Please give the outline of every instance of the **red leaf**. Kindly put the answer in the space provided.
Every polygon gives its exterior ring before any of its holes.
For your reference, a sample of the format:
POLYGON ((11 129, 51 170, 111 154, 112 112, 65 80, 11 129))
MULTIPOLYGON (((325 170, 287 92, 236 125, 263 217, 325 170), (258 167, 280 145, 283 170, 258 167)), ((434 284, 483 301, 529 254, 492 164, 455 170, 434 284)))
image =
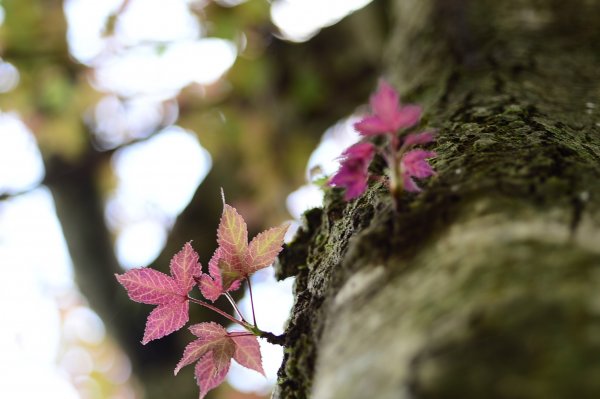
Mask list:
POLYGON ((199 277, 201 274, 201 266, 198 260, 198 255, 189 242, 184 245, 184 247, 171 259, 170 266, 171 274, 179 285, 181 289, 186 295, 194 287, 194 277, 199 277))
POLYGON ((210 260, 208 266, 210 276, 205 274, 202 275, 199 281, 199 287, 203 296, 207 299, 213 302, 223 293, 221 274, 218 266, 218 262, 220 257, 220 251, 221 250, 217 249, 210 260))
POLYGON ((209 270, 214 282, 204 279, 208 295, 215 296, 213 291, 220 280, 223 292, 235 290, 239 287, 242 281, 254 272, 271 264, 282 248, 283 240, 288 225, 273 228, 257 235, 248 246, 247 239, 247 226, 241 215, 230 205, 224 204, 224 208, 217 234, 219 247, 209 265, 209 270))
POLYGON ((199 284, 200 289, 203 296, 207 299, 213 302, 217 300, 223 292, 222 287, 218 282, 208 275, 203 274, 200 279, 199 284))
POLYGON ((133 301, 149 304, 160 305, 149 314, 142 343, 145 344, 152 340, 160 338, 181 328, 189 320, 187 294, 194 287, 195 279, 201 276, 201 267, 198 261, 198 255, 187 242, 180 252, 171 259, 170 268, 172 277, 150 268, 133 269, 121 275, 115 275, 120 284, 122 284, 133 301))
POLYGON ((411 147, 416 145, 420 145, 427 144, 435 140, 435 132, 422 132, 420 133, 416 133, 410 134, 406 136, 403 142, 403 147, 411 147))
POLYGON ((214 365, 214 357, 211 351, 202 357, 197 363, 195 367, 195 377, 200 389, 200 394, 199 399, 203 399, 209 391, 221 384, 224 380, 229 369, 229 364, 224 368, 217 372, 214 365))
POLYGON ((122 275, 115 275, 120 284, 124 286, 130 298, 134 301, 149 304, 157 305, 170 303, 181 296, 181 289, 173 278, 153 269, 147 268, 131 269, 122 275))
POLYGON ((143 339, 142 344, 146 344, 152 340, 161 338, 183 327, 189 319, 189 304, 187 300, 184 301, 171 303, 170 304, 160 305, 153 310, 148 317, 143 339))
POLYGON ((221 259, 221 252, 218 248, 209 262, 208 267, 210 276, 203 274, 200 279, 199 284, 200 289, 204 297, 214 302, 220 295, 228 291, 232 291, 238 289, 244 276, 237 270, 230 266, 231 265, 221 259))
POLYGON ((208 391, 219 385, 224 379, 229 369, 232 357, 243 366, 257 371, 264 375, 261 359, 260 348, 256 337, 249 335, 229 335, 237 333, 229 333, 219 324, 212 322, 206 322, 193 325, 189 327, 190 331, 199 338, 187 346, 181 359, 174 370, 176 375, 181 368, 198 360, 195 369, 196 379, 200 389, 200 398, 204 397, 208 391))
POLYGON ((199 359, 195 369, 196 378, 197 382, 200 387, 200 398, 204 397, 208 391, 219 385, 224 379, 229 369, 231 360, 236 350, 236 346, 233 340, 227 335, 227 331, 221 325, 211 322, 201 323, 190 326, 190 331, 199 338, 188 345, 185 350, 182 358, 175 369, 175 375, 183 367, 199 359))
POLYGON ((288 224, 284 224, 284 225, 267 230, 257 235, 250 244, 244 261, 244 269, 247 275, 248 275, 272 264, 279 253, 282 249, 283 242, 285 234, 289 226, 288 224))
POLYGON ((236 349, 236 345, 230 337, 226 336, 216 341, 214 341, 214 345, 212 350, 213 356, 213 363, 216 374, 220 373, 223 369, 228 370, 236 349))
POLYGON ((231 338, 234 342, 236 346, 235 353, 233 357, 239 364, 245 367, 256 371, 264 375, 266 375, 262 366, 262 361, 259 343, 256 336, 251 335, 245 336, 232 336, 231 338))
POLYGON ((235 268, 239 268, 243 257, 247 249, 248 243, 248 239, 247 226, 242 216, 238 214, 234 208, 224 203, 223 212, 217 232, 217 240, 221 254, 221 259, 226 259, 231 266, 235 268))
POLYGON ((214 348, 216 343, 225 338, 227 333, 223 327, 215 323, 200 323, 203 324, 208 324, 208 327, 198 327, 199 325, 191 326, 196 328, 196 330, 199 334, 200 338, 187 345, 182 358, 177 365, 174 372, 176 376, 180 369, 198 360, 206 353, 214 348), (203 329, 205 333, 202 332, 203 329))
POLYGON ((221 258, 218 263, 220 271, 220 278, 222 281, 222 286, 223 292, 228 291, 232 291, 238 288, 242 280, 246 277, 248 273, 243 272, 246 268, 242 258, 235 267, 229 260, 221 258))
POLYGON ((213 342, 202 339, 198 339, 193 341, 186 346, 183 356, 177 365, 174 371, 174 375, 177 375, 180 370, 184 367, 198 360, 208 351, 212 348, 213 342))
POLYGON ((196 324, 189 327, 189 330, 195 335, 200 338, 210 338, 211 340, 215 340, 228 334, 224 327, 214 322, 205 322, 196 324))

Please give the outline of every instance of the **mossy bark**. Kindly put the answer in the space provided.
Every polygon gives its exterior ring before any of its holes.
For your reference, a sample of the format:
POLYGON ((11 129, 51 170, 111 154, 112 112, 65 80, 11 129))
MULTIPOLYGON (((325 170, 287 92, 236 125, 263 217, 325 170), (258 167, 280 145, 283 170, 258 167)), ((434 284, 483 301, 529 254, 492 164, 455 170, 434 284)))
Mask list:
POLYGON ((306 215, 306 226, 280 259, 279 277, 297 275, 295 307, 289 323, 286 355, 274 398, 528 398, 599 398, 600 390, 600 0, 505 0, 396 0, 394 27, 386 55, 387 77, 408 99, 425 105, 424 127, 439 128, 434 166, 439 175, 427 182, 421 195, 406 195, 397 212, 382 184, 375 184, 361 198, 346 204, 333 192, 322 210, 313 210, 306 215))

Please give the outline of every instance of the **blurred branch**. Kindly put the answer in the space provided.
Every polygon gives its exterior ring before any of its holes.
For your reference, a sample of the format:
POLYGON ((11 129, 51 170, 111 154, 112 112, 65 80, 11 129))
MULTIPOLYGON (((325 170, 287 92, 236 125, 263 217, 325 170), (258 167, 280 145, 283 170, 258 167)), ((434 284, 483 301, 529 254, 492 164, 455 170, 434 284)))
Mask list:
POLYGON ((8 200, 24 195, 31 193, 35 188, 25 190, 21 191, 13 192, 8 192, 0 194, 0 201, 4 201, 8 200))

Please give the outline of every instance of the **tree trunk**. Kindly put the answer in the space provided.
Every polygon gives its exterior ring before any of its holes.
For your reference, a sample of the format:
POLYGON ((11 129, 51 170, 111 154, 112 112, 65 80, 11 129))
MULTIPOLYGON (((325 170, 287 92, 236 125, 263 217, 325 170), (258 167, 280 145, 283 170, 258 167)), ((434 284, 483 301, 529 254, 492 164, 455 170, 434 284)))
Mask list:
POLYGON ((387 77, 408 99, 426 106, 425 127, 439 128, 434 164, 439 176, 426 183, 422 195, 406 194, 397 212, 383 184, 372 185, 364 196, 346 204, 336 191, 328 196, 324 209, 308 212, 304 229, 280 258, 279 277, 296 276, 296 303, 288 326, 288 349, 274 398, 463 398, 600 398, 600 65, 600 0, 504 0, 395 0, 394 25, 386 55, 387 77))

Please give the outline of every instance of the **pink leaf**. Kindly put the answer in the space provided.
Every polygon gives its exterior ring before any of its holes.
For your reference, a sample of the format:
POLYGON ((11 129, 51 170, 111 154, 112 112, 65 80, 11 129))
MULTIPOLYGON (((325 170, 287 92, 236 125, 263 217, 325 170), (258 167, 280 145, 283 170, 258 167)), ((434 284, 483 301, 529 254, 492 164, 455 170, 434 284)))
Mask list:
POLYGON ((375 116, 367 116, 358 122, 354 124, 354 128, 361 134, 364 136, 373 136, 378 135, 389 132, 389 126, 382 121, 379 117, 375 116))
POLYGON ((226 291, 234 291, 240 288, 241 286, 242 281, 241 279, 233 282, 231 284, 227 289, 226 291))
POLYGON ((225 204, 217 233, 217 240, 221 254, 221 258, 226 260, 230 263, 232 267, 240 267, 240 263, 248 245, 248 236, 246 223, 233 207, 225 204))
POLYGON ((233 357, 239 364, 245 367, 256 371, 264 375, 265 373, 262 365, 262 361, 259 343, 256 337, 251 335, 246 336, 232 336, 231 338, 234 342, 236 346, 235 353, 233 357))
POLYGON ((228 334, 224 327, 214 322, 205 322, 201 323, 195 324, 189 327, 189 330, 196 336, 200 338, 209 338, 215 340, 228 334))
POLYGON ((382 121, 384 123, 389 126, 392 125, 397 116, 399 108, 399 95, 393 87, 385 81, 381 80, 378 89, 371 97, 370 102, 373 113, 379 117, 382 121))
POLYGON ((149 304, 157 305, 166 304, 178 299, 182 295, 182 291, 174 279, 156 270, 148 268, 140 268, 138 269, 133 269, 121 275, 115 275, 120 284, 126 289, 129 296, 133 301, 149 304))
POLYGON ((329 184, 335 186, 343 187, 346 189, 345 196, 345 200, 351 200, 361 195, 366 190, 368 178, 368 167, 374 155, 375 149, 371 143, 365 142, 359 142, 346 149, 343 153, 340 168, 336 174, 330 179, 329 184))
POLYGON ((214 342, 212 351, 213 357, 213 362, 215 373, 219 373, 223 370, 228 370, 231 362, 231 360, 234 355, 236 347, 235 344, 231 338, 226 336, 214 342))
POLYGON ((225 260, 221 259, 221 253, 220 248, 218 248, 209 262, 208 268, 210 276, 205 274, 201 276, 199 283, 200 289, 204 297, 214 302, 219 296, 225 292, 234 290, 239 288, 243 276, 238 270, 234 268, 225 260))
POLYGON ((218 231, 218 249, 209 263, 209 272, 213 281, 203 279, 199 282, 205 286, 205 290, 210 297, 214 297, 220 283, 222 292, 232 291, 240 287, 242 281, 252 273, 271 264, 280 251, 287 226, 276 227, 261 233, 254 238, 249 246, 247 240, 247 226, 241 215, 232 207, 225 204, 218 231))
POLYGON ((200 338, 189 344, 186 348, 183 356, 175 370, 175 374, 184 366, 191 363, 195 360, 200 359, 196 365, 195 372, 197 382, 200 387, 200 398, 204 397, 208 391, 219 385, 224 379, 229 369, 231 360, 235 352, 235 342, 227 335, 227 331, 219 324, 212 322, 194 324, 189 328, 192 333, 200 338))
POLYGON ((398 130, 412 127, 418 123, 420 119, 422 111, 421 107, 414 105, 401 106, 398 94, 393 87, 384 81, 381 81, 378 89, 371 97, 370 102, 373 114, 365 117, 360 121, 354 125, 355 129, 365 136, 371 136, 385 134, 395 134, 398 130))
POLYGON ((406 191, 411 192, 419 192, 423 191, 421 189, 410 176, 406 175, 402 175, 403 182, 403 186, 406 191))
POLYGON ((146 344, 152 340, 161 338, 183 327, 189 319, 188 310, 189 312, 189 302, 185 299, 184 301, 171 303, 170 304, 160 305, 153 310, 148 317, 143 339, 142 344, 146 344))
POLYGON ((221 278, 220 277, 220 270, 218 264, 221 254, 220 248, 217 248, 213 254, 213 255, 209 261, 208 266, 209 273, 211 277, 216 280, 221 278))
POLYGON ((200 282, 199 286, 202 294, 205 298, 213 302, 217 300, 223 292, 222 287, 219 282, 215 280, 208 275, 204 274, 200 278, 200 282))
POLYGON ((415 105, 407 105, 400 108, 393 121, 392 125, 395 131, 399 129, 404 129, 412 127, 418 123, 421 117, 422 111, 422 107, 415 105))
POLYGON ((422 133, 410 134, 405 137, 403 144, 406 147, 411 147, 416 145, 420 145, 427 144, 431 142, 435 139, 435 134, 432 132, 424 132, 422 133))
POLYGON ((221 384, 224 380, 229 369, 229 364, 224 368, 218 371, 215 367, 214 362, 214 357, 211 351, 202 357, 197 363, 195 367, 195 377, 200 389, 200 394, 199 399, 203 399, 209 391, 221 384))
POLYGON ((214 302, 223 292, 221 273, 218 265, 220 257, 220 250, 217 248, 209 262, 208 267, 210 276, 205 274, 200 277, 199 283, 199 287, 203 296, 208 299, 214 302))
POLYGON ((437 154, 432 151, 427 151, 418 149, 407 152, 401 159, 401 170, 404 189, 410 192, 419 192, 421 190, 415 182, 413 177, 420 178, 420 179, 435 175, 435 172, 425 159, 436 157, 437 154))
POLYGON ((172 258, 170 267, 173 278, 158 271, 148 268, 144 268, 131 270, 122 275, 116 275, 117 280, 125 287, 130 298, 135 301, 159 306, 152 311, 148 317, 142 343, 146 344, 150 341, 167 335, 183 327, 189 318, 188 312, 189 306, 187 294, 193 286, 196 278, 202 274, 198 261, 198 255, 187 242, 180 252, 172 258))
POLYGON ((222 287, 223 292, 230 291, 239 287, 239 283, 236 288, 232 288, 236 283, 245 278, 244 271, 246 268, 242 257, 235 267, 228 259, 222 258, 218 262, 221 275, 222 287))
POLYGON ((289 225, 287 223, 281 226, 272 228, 261 233, 254 237, 248 248, 244 263, 246 267, 246 274, 248 275, 272 264, 282 248, 284 237, 289 225))
POLYGON ((420 178, 425 178, 434 175, 435 172, 425 159, 437 157, 436 152, 417 149, 408 152, 402 157, 401 164, 402 172, 410 176, 420 178))
POLYGON ((190 331, 199 338, 187 345, 182 358, 175 369, 175 375, 183 367, 197 360, 210 350, 223 351, 223 342, 227 342, 231 340, 227 335, 227 331, 219 324, 212 322, 206 322, 193 325, 189 327, 190 331))
POLYGON ((214 340, 209 340, 211 339, 205 337, 193 341, 187 345, 184 351, 182 358, 177 365, 174 371, 175 375, 184 367, 198 360, 214 346, 214 340))
POLYGON ((350 158, 354 159, 358 159, 366 163, 370 162, 370 161, 373 156, 375 149, 372 143, 366 142, 359 142, 347 148, 342 154, 342 159, 346 159, 350 158))
POLYGON ((171 274, 180 286, 183 294, 187 295, 194 285, 194 277, 199 277, 201 274, 201 266, 198 261, 198 255, 189 242, 184 245, 184 247, 171 259, 170 266, 171 274))

